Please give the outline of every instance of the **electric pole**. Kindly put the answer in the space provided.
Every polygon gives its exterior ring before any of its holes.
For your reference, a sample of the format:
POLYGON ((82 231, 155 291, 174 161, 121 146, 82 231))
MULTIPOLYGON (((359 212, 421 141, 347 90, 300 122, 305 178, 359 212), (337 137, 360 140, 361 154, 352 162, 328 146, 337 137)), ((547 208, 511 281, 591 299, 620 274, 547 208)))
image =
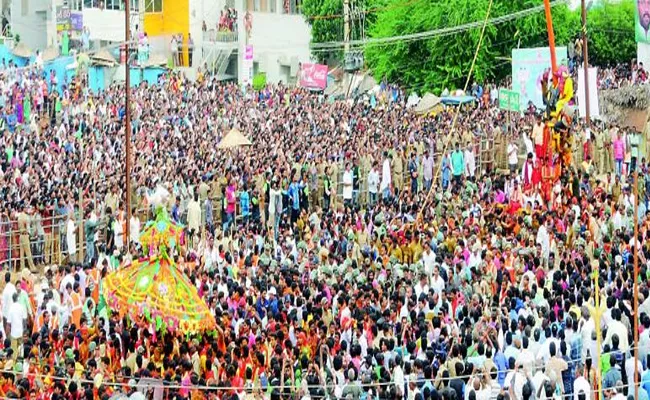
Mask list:
POLYGON ((344 51, 346 55, 350 49, 350 43, 349 45, 350 39, 350 0, 344 0, 344 42, 344 51))
POLYGON ((589 85, 588 62, 588 54, 587 31, 587 27, 586 20, 587 16, 586 9, 586 0, 581 0, 581 7, 582 29, 582 40, 583 44, 582 48, 583 54, 584 82, 585 88, 585 114, 587 126, 588 128, 590 124, 590 114, 589 91, 589 85))
POLYGON ((125 57, 125 155, 126 159, 125 166, 126 207, 125 236, 124 242, 128 251, 130 244, 130 228, 131 206, 131 184, 130 180, 131 160, 131 142, 130 87, 130 71, 129 64, 130 56, 129 52, 130 36, 130 1, 127 1, 125 7, 125 41, 124 45, 125 57))

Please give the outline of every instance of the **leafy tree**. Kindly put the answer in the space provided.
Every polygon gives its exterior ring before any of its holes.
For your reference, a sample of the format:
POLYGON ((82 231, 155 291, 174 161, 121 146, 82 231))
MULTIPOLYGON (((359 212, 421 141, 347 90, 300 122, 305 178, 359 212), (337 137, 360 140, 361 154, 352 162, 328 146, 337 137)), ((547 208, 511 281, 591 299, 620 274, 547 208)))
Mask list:
POLYGON ((607 0, 602 3, 589 9, 587 16, 587 25, 589 58, 590 64, 604 66, 623 62, 627 62, 636 57, 636 47, 634 26, 635 20, 634 11, 635 7, 634 0, 625 0, 617 1, 607 0))
MULTIPOLYGON (((455 88, 464 86, 480 36, 480 27, 466 31, 417 41, 370 46, 366 50, 366 60, 376 79, 400 82, 407 90, 440 92, 444 88, 455 88)), ((380 13, 370 32, 372 37, 389 37, 461 25, 472 22, 484 20, 489 0, 421 0, 408 9, 391 9, 380 13)), ((510 74, 511 48, 547 46, 548 40, 544 13, 537 13, 526 17, 500 24, 487 26, 480 51, 477 58, 472 77, 476 82, 502 78, 510 74)), ((575 16, 564 6, 553 7, 556 43, 566 43, 573 32, 580 28, 578 24, 572 29, 569 20, 575 20, 575 16)), ((495 18, 537 6, 541 2, 534 0, 494 1, 489 19, 495 18)))
MULTIPOLYGON (((479 40, 480 27, 423 40, 404 40, 387 44, 370 44, 364 49, 366 63, 376 79, 399 83, 408 90, 441 92, 444 88, 463 88, 479 40)), ((490 0, 350 0, 358 6, 363 1, 362 8, 365 12, 365 32, 361 32, 358 24, 354 25, 353 38, 359 38, 363 33, 372 38, 394 37, 456 26, 484 20, 490 0)), ((545 16, 541 11, 528 16, 496 25, 488 25, 471 79, 481 82, 501 79, 511 74, 511 53, 513 48, 547 47, 548 41, 545 16)), ((591 64, 600 65, 627 62, 635 56, 636 48, 634 36, 634 0, 604 0, 588 12, 589 53, 591 64)), ((312 29, 312 43, 343 41, 343 0, 303 0, 303 12, 312 29)), ((563 4, 552 9, 556 46, 564 46, 573 41, 581 28, 580 9, 571 11, 563 4)), ((541 0, 494 0, 489 18, 496 18, 541 5, 541 0)), ((342 59, 342 50, 328 53, 315 52, 313 56, 322 61, 332 57, 342 59)))

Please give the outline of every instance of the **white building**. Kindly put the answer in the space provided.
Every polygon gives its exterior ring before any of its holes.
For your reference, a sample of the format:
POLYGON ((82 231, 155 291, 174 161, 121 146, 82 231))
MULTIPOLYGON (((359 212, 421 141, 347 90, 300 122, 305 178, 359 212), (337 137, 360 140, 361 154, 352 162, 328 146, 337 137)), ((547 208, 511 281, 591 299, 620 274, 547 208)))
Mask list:
MULTIPOLYGON (((297 0, 131 0, 131 11, 130 23, 132 32, 144 31, 147 35, 151 53, 164 55, 167 59, 172 60, 171 37, 182 35, 183 58, 175 64, 180 67, 189 67, 188 39, 191 35, 194 46, 192 67, 207 65, 225 78, 236 78, 241 82, 247 81, 246 77, 264 71, 268 82, 294 82, 298 73, 299 63, 310 61, 310 29, 304 18, 298 11, 297 0), (244 62, 247 46, 250 54, 251 45, 254 59, 244 62), (231 18, 224 23, 223 14, 229 14, 231 18)), ((125 24, 124 8, 125 0, 10 0, 12 33, 20 35, 20 40, 33 50, 58 45, 62 29, 69 29, 72 38, 78 37, 83 27, 88 27, 91 44, 95 47, 123 41, 125 24), (70 17, 68 26, 61 23, 66 15, 62 10, 68 11, 70 17)))
MULTIPOLYGON (((10 0, 10 11, 11 15, 10 24, 12 33, 20 35, 20 40, 30 48, 34 50, 56 45, 60 38, 60 31, 66 28, 70 30, 71 37, 76 37, 84 26, 89 28, 91 42, 101 45, 111 42, 119 42, 124 40, 125 21, 124 8, 124 0, 10 0), (70 15, 70 25, 64 26, 61 20, 62 10, 67 10, 66 15, 70 15)), ((132 0, 132 10, 130 18, 131 28, 135 30, 140 22, 141 16, 138 12, 142 0, 132 0)))

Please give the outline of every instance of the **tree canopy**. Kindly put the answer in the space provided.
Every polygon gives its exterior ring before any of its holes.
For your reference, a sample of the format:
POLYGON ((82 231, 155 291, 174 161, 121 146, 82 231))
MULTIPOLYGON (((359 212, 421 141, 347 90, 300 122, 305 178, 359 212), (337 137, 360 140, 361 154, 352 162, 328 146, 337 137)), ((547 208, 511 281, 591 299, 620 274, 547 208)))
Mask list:
MULTIPOLYGON (((457 33, 442 35, 425 40, 369 45, 364 49, 366 64, 376 79, 399 83, 407 90, 438 92, 445 88, 463 88, 480 36, 480 27, 457 33)), ((490 0, 365 0, 366 18, 364 26, 368 37, 375 38, 392 37, 452 27, 474 22, 483 22, 490 0)), ((529 16, 487 27, 473 73, 473 80, 482 82, 504 78, 511 73, 511 52, 512 48, 542 47, 549 46, 544 13, 539 12, 529 16)), ((588 16, 589 48, 592 63, 599 65, 628 61, 633 58, 636 50, 634 35, 634 0, 613 1, 605 0, 590 9, 588 16)), ((339 41, 343 40, 343 0, 303 0, 303 11, 312 28, 312 42, 339 41)), ((566 45, 581 32, 580 9, 571 12, 565 4, 552 8, 553 22, 557 46, 566 45)), ((514 0, 510 1, 494 1, 489 18, 493 19, 541 5, 540 0, 514 0)), ((319 60, 328 59, 325 53, 314 53, 319 60)))
POLYGON ((600 3, 589 10, 587 23, 589 58, 591 64, 602 66, 612 65, 623 62, 627 62, 636 57, 636 47, 634 27, 635 19, 634 8, 635 10, 634 0, 623 0, 618 2, 608 1, 600 3))

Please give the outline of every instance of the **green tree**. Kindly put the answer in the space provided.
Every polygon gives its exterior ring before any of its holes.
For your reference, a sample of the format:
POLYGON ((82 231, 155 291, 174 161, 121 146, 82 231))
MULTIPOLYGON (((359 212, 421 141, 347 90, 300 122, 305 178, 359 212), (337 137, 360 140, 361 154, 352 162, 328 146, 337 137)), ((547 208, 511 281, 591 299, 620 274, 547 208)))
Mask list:
POLYGON ((589 9, 587 16, 589 60, 591 64, 602 66, 611 65, 622 62, 627 62, 636 57, 636 47, 634 26, 635 20, 635 7, 634 0, 626 0, 616 1, 607 0, 589 9))
MULTIPOLYGON (((342 42, 344 38, 343 0, 302 0, 302 13, 311 28, 312 43, 335 42, 342 42)), ((351 0, 351 36, 353 40, 363 38, 368 30, 376 21, 377 11, 383 9, 389 0, 351 0)), ((332 57, 341 59, 343 54, 341 47, 331 51, 318 50, 313 53, 314 57, 320 61, 324 61, 332 57)))
MULTIPOLYGON (((376 78, 400 83, 408 90, 440 92, 443 88, 463 88, 479 40, 481 28, 477 27, 466 31, 415 41, 405 41, 384 45, 371 45, 366 50, 366 62, 376 78)), ((461 25, 484 20, 489 0, 421 0, 408 8, 388 8, 377 16, 376 23, 371 27, 370 34, 373 38, 390 37, 461 25)), ((526 17, 496 25, 487 25, 481 49, 477 57, 472 79, 480 82, 502 78, 510 74, 510 59, 512 47, 540 47, 549 45, 544 14, 540 12, 526 17)), ((567 43, 572 34, 579 29, 575 15, 564 6, 553 7, 556 43, 567 43)), ((541 2, 534 0, 494 1, 489 19, 495 18, 538 6, 541 2)))

